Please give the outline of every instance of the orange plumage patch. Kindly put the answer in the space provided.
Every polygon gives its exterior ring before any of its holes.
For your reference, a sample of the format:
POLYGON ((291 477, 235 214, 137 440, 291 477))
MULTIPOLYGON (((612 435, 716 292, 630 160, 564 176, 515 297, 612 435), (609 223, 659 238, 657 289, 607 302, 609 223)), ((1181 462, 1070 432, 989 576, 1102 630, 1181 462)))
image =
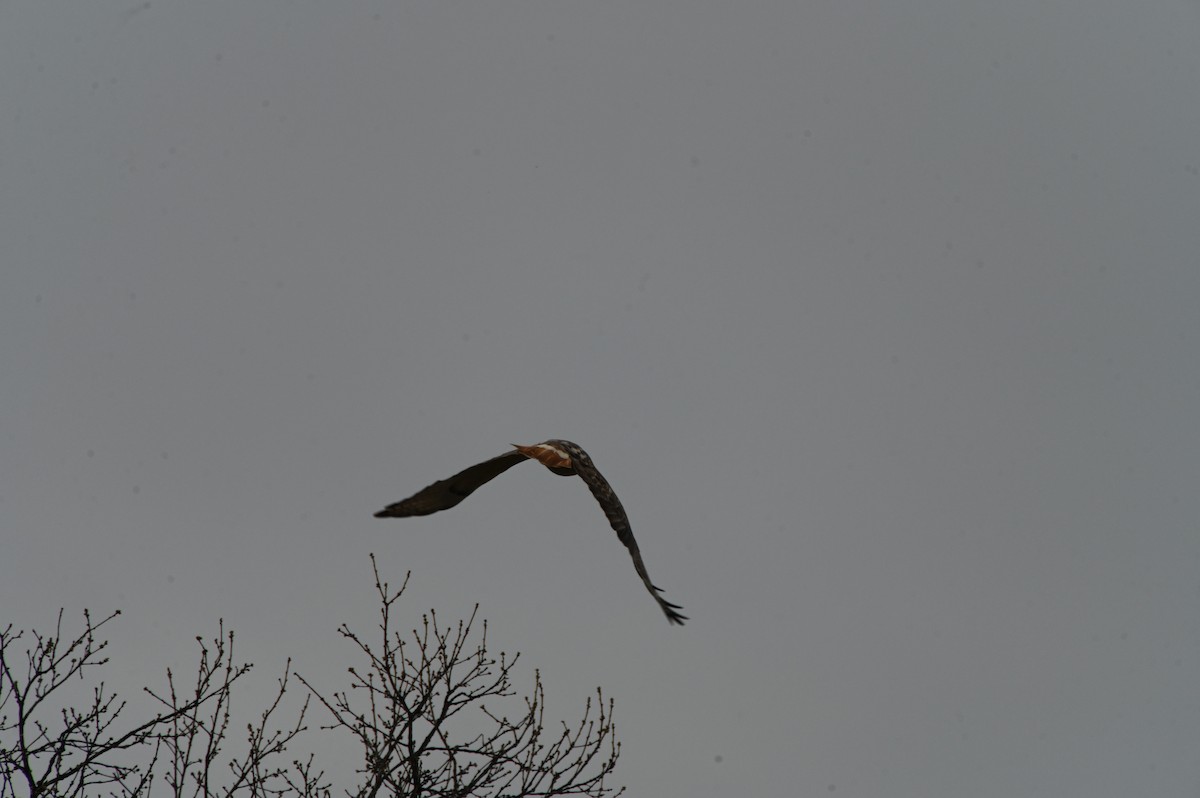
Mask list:
POLYGON ((513 445, 517 450, 527 457, 536 460, 549 468, 561 468, 568 469, 572 467, 572 462, 570 456, 562 450, 547 443, 540 443, 531 446, 513 445))

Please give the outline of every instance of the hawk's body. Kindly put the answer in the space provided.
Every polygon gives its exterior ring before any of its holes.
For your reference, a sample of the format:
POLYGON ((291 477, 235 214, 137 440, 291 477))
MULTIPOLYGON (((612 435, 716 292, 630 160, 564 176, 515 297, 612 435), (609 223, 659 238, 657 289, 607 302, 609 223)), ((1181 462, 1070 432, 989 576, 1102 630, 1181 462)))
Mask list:
POLYGON ((636 571, 671 623, 681 625, 686 618, 677 611, 682 608, 665 600, 660 590, 651 582, 622 504, 607 481, 594 465, 590 457, 581 447, 569 441, 554 439, 530 446, 514 446, 515 450, 473 466, 447 479, 436 482, 409 498, 394 504, 375 514, 376 517, 405 517, 431 514, 455 506, 478 488, 515 465, 527 459, 535 459, 560 476, 578 475, 586 484, 599 503, 620 540, 630 551, 636 571))

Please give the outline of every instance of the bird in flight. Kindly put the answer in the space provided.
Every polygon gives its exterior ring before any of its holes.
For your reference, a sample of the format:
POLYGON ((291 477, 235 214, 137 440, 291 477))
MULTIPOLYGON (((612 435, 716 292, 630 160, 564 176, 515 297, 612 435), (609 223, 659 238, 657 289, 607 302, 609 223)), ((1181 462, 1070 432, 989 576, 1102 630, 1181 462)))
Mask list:
POLYGON ((619 539, 629 550, 637 573, 671 624, 682 624, 687 618, 678 611, 683 608, 662 598, 661 590, 651 582, 624 508, 609 483, 596 468, 588 454, 574 442, 558 439, 527 446, 513 444, 514 450, 475 465, 447 479, 435 482, 407 499, 393 504, 376 513, 374 517, 405 517, 427 515, 456 506, 477 489, 513 466, 528 459, 537 460, 555 474, 562 476, 578 475, 588 487, 602 508, 619 539))

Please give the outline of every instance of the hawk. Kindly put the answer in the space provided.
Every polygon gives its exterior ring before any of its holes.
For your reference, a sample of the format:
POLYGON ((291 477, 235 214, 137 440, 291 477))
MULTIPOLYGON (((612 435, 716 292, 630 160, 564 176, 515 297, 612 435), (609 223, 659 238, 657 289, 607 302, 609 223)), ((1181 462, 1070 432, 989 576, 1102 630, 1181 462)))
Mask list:
POLYGON ((671 624, 682 624, 688 618, 680 613, 681 607, 664 599, 659 588, 651 582, 624 508, 609 483, 597 469, 588 454, 575 443, 558 438, 529 446, 513 445, 516 451, 506 453, 471 467, 447 479, 435 482, 407 499, 391 505, 376 513, 375 517, 406 517, 427 515, 456 506, 477 489, 513 466, 528 459, 537 460, 555 474, 562 476, 578 475, 588 487, 602 508, 619 539, 629 550, 637 573, 671 624))

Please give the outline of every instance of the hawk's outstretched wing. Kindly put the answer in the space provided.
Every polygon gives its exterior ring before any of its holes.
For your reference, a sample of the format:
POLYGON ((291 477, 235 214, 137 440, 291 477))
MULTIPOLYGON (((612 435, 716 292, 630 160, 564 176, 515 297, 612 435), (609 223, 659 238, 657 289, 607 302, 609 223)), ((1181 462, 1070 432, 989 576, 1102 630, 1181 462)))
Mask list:
POLYGON ((560 445, 571 455, 574 470, 586 484, 604 511, 619 540, 628 548, 637 572, 646 587, 671 623, 682 625, 687 618, 679 612, 682 607, 666 600, 661 594, 661 589, 652 583, 622 504, 609 483, 595 466, 586 452, 576 445, 560 441, 560 445))
POLYGON ((391 505, 376 513, 374 517, 403 517, 427 515, 455 506, 481 486, 515 465, 528 459, 518 451, 512 451, 473 466, 447 479, 435 482, 411 497, 391 505))

